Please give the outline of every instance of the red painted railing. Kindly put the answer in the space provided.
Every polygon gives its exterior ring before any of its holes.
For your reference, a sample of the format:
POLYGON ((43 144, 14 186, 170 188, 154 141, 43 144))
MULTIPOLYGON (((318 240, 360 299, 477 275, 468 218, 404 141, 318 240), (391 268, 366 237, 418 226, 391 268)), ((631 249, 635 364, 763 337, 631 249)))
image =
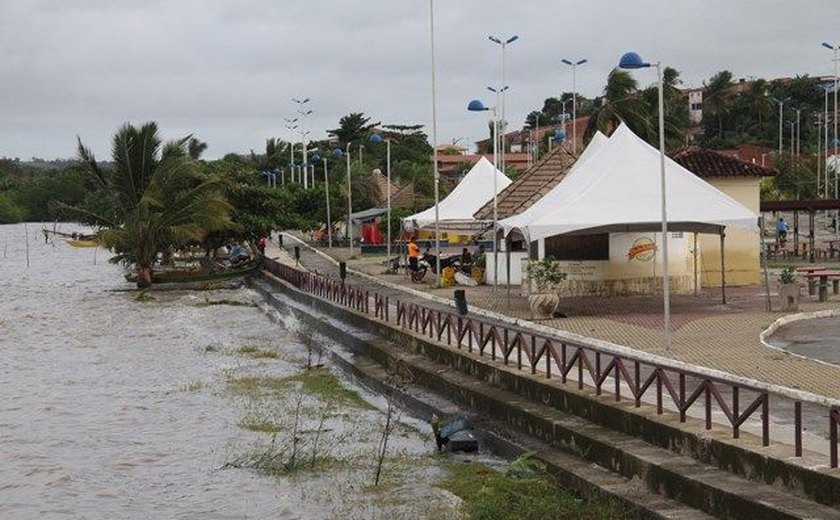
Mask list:
MULTIPOLYGON (((390 314, 390 298, 376 292, 354 287, 341 281, 299 270, 272 260, 266 260, 266 270, 304 292, 370 316, 370 301, 373 300, 373 319, 391 323, 452 347, 477 352, 479 356, 489 355, 492 360, 500 359, 506 366, 514 362, 519 370, 526 368, 531 374, 544 373, 546 378, 559 377, 561 383, 566 384, 573 371, 579 389, 583 389, 587 376, 599 396, 605 388, 620 402, 623 388, 627 388, 636 407, 640 407, 643 399, 653 387, 657 413, 664 413, 666 400, 677 411, 681 422, 685 422, 688 410, 700 401, 704 407, 705 429, 710 430, 713 426, 712 416, 715 407, 727 418, 734 438, 738 438, 741 426, 751 417, 759 415, 763 447, 770 445, 770 391, 760 386, 735 382, 678 366, 658 363, 626 353, 616 353, 597 346, 553 337, 524 328, 472 316, 466 317, 414 303, 394 300, 395 315, 390 314), (560 374, 552 374, 555 367, 560 374)), ((840 420, 840 406, 833 406, 829 412, 830 463, 832 468, 838 467, 837 443, 840 420)), ((802 400, 794 400, 795 456, 802 457, 802 400)))

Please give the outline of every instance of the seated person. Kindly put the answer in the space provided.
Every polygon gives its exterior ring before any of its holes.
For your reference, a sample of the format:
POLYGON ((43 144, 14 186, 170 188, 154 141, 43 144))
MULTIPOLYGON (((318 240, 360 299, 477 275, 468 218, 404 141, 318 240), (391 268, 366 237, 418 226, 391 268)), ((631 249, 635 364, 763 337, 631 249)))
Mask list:
POLYGON ((484 245, 480 245, 478 250, 474 257, 473 266, 484 269, 486 266, 486 257, 484 245))

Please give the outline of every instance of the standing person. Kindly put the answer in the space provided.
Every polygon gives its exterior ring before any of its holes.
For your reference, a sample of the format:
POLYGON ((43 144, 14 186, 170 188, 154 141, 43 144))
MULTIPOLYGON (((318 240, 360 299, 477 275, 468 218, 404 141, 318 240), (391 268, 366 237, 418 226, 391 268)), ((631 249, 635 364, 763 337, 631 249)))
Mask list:
POLYGON ((408 246, 408 252, 409 268, 412 272, 416 272, 418 269, 418 264, 420 252, 420 249, 415 240, 414 236, 412 236, 409 241, 408 246))
POLYGON ((257 240, 257 248, 261 257, 264 257, 267 244, 267 239, 264 235, 257 240))
POLYGON ((786 241, 786 237, 788 229, 788 226, 784 218, 785 217, 780 217, 777 224, 777 230, 780 242, 783 243, 786 241))

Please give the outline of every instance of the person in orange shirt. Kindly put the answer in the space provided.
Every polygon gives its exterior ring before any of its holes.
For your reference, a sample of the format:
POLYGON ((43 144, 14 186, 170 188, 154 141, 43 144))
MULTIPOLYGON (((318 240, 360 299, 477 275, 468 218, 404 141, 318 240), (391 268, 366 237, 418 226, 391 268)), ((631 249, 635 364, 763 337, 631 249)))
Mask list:
POLYGON ((409 269, 415 273, 418 269, 418 264, 420 252, 420 248, 416 243, 415 238, 412 236, 409 241, 408 246, 408 253, 409 269))

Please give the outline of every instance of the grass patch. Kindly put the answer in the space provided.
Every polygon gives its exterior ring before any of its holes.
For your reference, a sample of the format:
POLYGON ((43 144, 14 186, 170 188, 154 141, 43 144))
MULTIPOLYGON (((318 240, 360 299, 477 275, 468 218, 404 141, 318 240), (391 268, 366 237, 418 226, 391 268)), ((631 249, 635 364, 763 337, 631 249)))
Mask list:
POLYGON ((323 367, 318 367, 286 378, 282 381, 289 383, 298 382, 302 384, 303 391, 309 394, 317 397, 327 402, 333 402, 340 404, 352 405, 360 408, 369 409, 374 408, 362 398, 359 393, 342 385, 337 376, 327 369, 323 367))
POLYGON ((548 519, 571 520, 614 519, 621 520, 636 517, 618 502, 607 500, 584 500, 561 487, 546 471, 544 465, 526 455, 514 462, 506 472, 497 472, 477 462, 453 466, 453 476, 437 485, 463 499, 462 510, 471 520, 539 520, 548 519))
POLYGON ((280 425, 257 414, 248 414, 238 424, 243 429, 250 431, 265 433, 276 433, 282 430, 280 425))
POLYGON ((232 379, 228 379, 228 386, 232 392, 253 397, 263 394, 284 395, 298 385, 302 387, 303 392, 329 403, 334 403, 338 405, 349 405, 364 409, 374 409, 371 405, 364 400, 359 393, 342 385, 338 377, 326 368, 320 367, 283 378, 250 376, 232 379))
POLYGON ((262 349, 257 347, 251 346, 244 346, 236 350, 237 353, 244 355, 251 358, 258 359, 274 359, 278 358, 277 352, 269 349, 262 349))
POLYGON ((302 451, 293 455, 291 446, 273 441, 268 445, 252 447, 248 452, 236 457, 225 464, 224 468, 252 469, 271 476, 282 476, 292 474, 301 470, 320 471, 332 470, 344 466, 343 460, 328 456, 318 456, 313 460, 310 454, 302 451))
POLYGON ((180 386, 179 389, 184 392, 195 392, 200 391, 203 387, 203 382, 199 380, 195 380, 180 386))

